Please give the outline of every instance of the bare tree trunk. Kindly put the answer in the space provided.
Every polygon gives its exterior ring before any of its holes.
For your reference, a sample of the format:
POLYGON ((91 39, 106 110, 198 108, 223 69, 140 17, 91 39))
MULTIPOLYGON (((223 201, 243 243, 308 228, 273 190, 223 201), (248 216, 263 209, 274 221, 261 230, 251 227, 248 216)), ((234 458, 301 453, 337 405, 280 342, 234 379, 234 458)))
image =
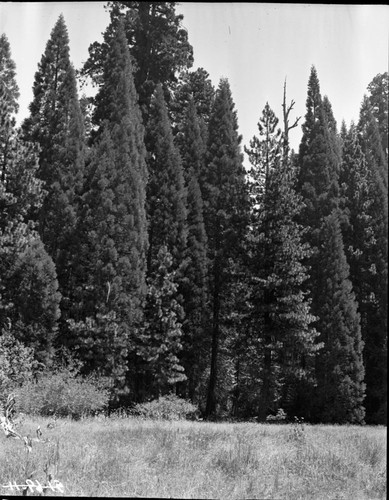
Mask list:
POLYGON ((289 131, 297 126, 299 121, 301 117, 296 118, 295 122, 289 127, 289 115, 295 104, 293 99, 288 107, 286 105, 286 78, 284 84, 283 102, 282 106, 283 110, 283 121, 284 125, 283 140, 283 159, 285 162, 288 158, 289 150, 289 131))
POLYGON ((264 359, 262 376, 263 382, 262 386, 259 411, 258 416, 259 421, 265 421, 270 409, 273 398, 272 389, 272 368, 271 327, 272 329, 270 314, 268 308, 270 301, 268 292, 265 290, 264 299, 265 308, 264 317, 264 359))

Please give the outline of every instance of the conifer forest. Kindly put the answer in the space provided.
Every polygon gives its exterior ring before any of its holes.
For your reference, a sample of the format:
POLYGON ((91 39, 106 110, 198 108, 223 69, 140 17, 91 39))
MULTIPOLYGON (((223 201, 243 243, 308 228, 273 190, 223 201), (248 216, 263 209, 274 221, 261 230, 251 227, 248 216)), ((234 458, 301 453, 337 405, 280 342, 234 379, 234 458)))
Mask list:
POLYGON ((321 93, 318 71, 313 65, 307 78, 306 113, 301 119, 292 117, 293 103, 284 84, 282 116, 276 116, 269 103, 255 103, 259 112, 257 134, 245 145, 239 133, 237 113, 228 79, 222 78, 215 89, 206 68, 193 70, 193 49, 173 2, 109 2, 110 20, 102 42, 91 43, 84 67, 75 70, 70 59, 67 23, 61 14, 53 28, 36 72, 28 117, 17 127, 15 118, 18 108, 17 72, 7 34, 0 34, 0 397, 9 388, 71 364, 78 366, 79 377, 92 380, 109 390, 109 409, 125 408, 172 394, 196 404, 203 419, 265 420, 281 411, 313 423, 386 424, 387 392, 388 73, 373 75, 360 104, 359 122, 336 124, 329 98, 321 93), (290 147, 290 132, 302 126, 302 138, 297 152, 290 147), (93 97, 80 91, 86 81, 96 89, 93 97), (244 165, 244 152, 250 165, 244 165))

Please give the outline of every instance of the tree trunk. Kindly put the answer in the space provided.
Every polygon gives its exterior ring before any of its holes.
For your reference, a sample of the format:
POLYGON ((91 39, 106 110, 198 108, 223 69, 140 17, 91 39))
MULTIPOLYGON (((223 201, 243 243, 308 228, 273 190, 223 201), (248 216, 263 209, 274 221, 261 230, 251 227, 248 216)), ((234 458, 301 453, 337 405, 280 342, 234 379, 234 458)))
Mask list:
MULTIPOLYGON (((260 400, 260 407, 258 417, 259 421, 265 421, 270 409, 272 401, 271 387, 272 383, 272 361, 271 338, 270 329, 271 331, 271 321, 268 309, 266 309, 264 314, 264 351, 263 378, 263 382, 260 400)), ((265 292, 264 300, 266 308, 268 308, 270 300, 269 299, 268 292, 265 292)))
POLYGON ((216 409, 216 402, 217 366, 219 346, 220 328, 220 284, 221 286, 219 258, 216 255, 214 266, 214 282, 213 305, 213 315, 212 338, 211 359, 210 374, 207 397, 205 416, 207 418, 214 416, 216 409))

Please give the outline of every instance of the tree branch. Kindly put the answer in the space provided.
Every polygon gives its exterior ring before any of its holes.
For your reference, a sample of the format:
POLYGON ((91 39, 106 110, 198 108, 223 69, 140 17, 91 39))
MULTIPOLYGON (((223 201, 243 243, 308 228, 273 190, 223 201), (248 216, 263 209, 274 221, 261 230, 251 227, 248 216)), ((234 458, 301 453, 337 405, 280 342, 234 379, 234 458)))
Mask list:
POLYGON ((286 104, 286 77, 284 83, 283 101, 282 105, 283 111, 284 133, 284 157, 286 157, 288 153, 289 149, 289 131, 296 127, 300 121, 301 117, 296 118, 296 119, 292 125, 289 125, 289 115, 295 104, 295 100, 292 100, 288 107, 286 104))

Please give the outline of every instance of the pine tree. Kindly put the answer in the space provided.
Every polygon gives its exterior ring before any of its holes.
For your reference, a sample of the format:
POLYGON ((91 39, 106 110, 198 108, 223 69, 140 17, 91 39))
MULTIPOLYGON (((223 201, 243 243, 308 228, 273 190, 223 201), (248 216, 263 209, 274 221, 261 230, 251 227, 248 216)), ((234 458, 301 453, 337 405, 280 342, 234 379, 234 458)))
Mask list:
MULTIPOLYGON (((254 136, 250 143, 250 148, 245 148, 253 167, 250 173, 250 190, 252 201, 252 220, 250 226, 250 273, 254 281, 251 286, 251 314, 252 328, 260 338, 257 366, 257 379, 261 380, 257 406, 259 419, 264 420, 268 414, 276 412, 283 392, 308 375, 309 360, 318 348, 315 344, 316 332, 310 325, 315 319, 310 313, 309 303, 301 289, 301 285, 307 280, 307 274, 302 262, 310 254, 307 245, 302 243, 303 229, 295 220, 302 210, 301 199, 294 190, 294 172, 288 159, 287 138, 281 136, 281 131, 277 128, 278 120, 267 102, 258 124, 259 137, 254 136), (282 151, 285 144, 286 151, 282 151)), ((286 133, 291 129, 285 124, 286 133)))
MULTIPOLYGON (((74 256, 78 253, 76 229, 82 188, 85 157, 84 130, 78 97, 75 73, 69 58, 69 39, 64 19, 61 14, 53 29, 35 75, 33 88, 34 98, 30 106, 30 115, 24 122, 22 126, 25 139, 38 143, 40 148, 38 176, 44 183, 47 194, 38 215, 39 223, 39 232, 48 252, 53 259, 56 266, 62 299, 61 307, 63 314, 63 323, 69 317, 71 304, 74 300, 75 277, 74 256)), ((64 334, 64 323, 62 329, 64 334)))
MULTIPOLYGON (((142 306, 146 294, 145 275, 146 271, 147 229, 145 208, 146 196, 147 168, 145 160, 144 133, 133 80, 129 53, 122 25, 119 23, 105 62, 102 87, 96 99, 105 111, 105 118, 101 125, 101 129, 94 143, 86 180, 86 191, 83 197, 84 211, 80 220, 80 231, 85 241, 78 260, 79 280, 78 291, 80 308, 76 315, 84 324, 84 341, 79 347, 88 363, 89 369, 97 369, 105 375, 112 376, 116 385, 116 394, 129 391, 129 356, 134 356, 137 332, 143 320, 142 306), (111 340, 105 338, 105 331, 108 327, 112 334, 111 340), (105 361, 108 355, 113 360, 108 366, 105 361), (91 323, 97 325, 95 329, 88 327, 91 323), (109 340, 110 346, 108 352, 106 344, 109 340)), ((131 374, 135 377, 136 366, 131 365, 131 374)), ((72 327, 77 331, 77 324, 72 327)))
POLYGON ((11 52, 8 40, 5 34, 2 34, 0 38, 0 81, 1 81, 4 94, 3 98, 6 98, 9 106, 9 109, 12 114, 18 112, 18 107, 19 89, 16 80, 16 66, 11 57, 11 52))
POLYGON ((363 249, 366 273, 364 277, 363 292, 361 299, 362 328, 365 346, 366 380, 367 388, 366 403, 367 421, 371 423, 386 423, 387 384, 386 380, 387 348, 387 290, 388 230, 387 163, 382 148, 377 122, 373 115, 369 100, 365 98, 362 104, 358 126, 358 136, 360 145, 365 158, 367 171, 367 193, 364 211, 368 219, 366 230, 368 237, 363 249))
POLYGON ((173 136, 161 85, 158 85, 152 99, 150 113, 145 142, 148 155, 147 162, 149 173, 149 179, 147 187, 147 212, 149 232, 148 267, 148 275, 151 276, 158 265, 157 255, 162 246, 166 246, 173 259, 173 268, 177 269, 183 262, 187 236, 186 217, 186 192, 181 158, 173 140, 173 136))
POLYGON ((218 372, 223 315, 227 314, 224 308, 227 304, 226 295, 232 263, 240 258, 243 239, 247 225, 247 216, 248 202, 242 154, 240 148, 241 137, 238 133, 238 124, 229 84, 226 79, 222 79, 218 88, 210 117, 207 150, 207 161, 202 183, 202 190, 204 202, 204 219, 208 239, 210 288, 212 318, 211 323, 212 339, 210 376, 207 396, 206 417, 214 415, 217 410, 217 394, 218 372))
POLYGON ((363 344, 360 329, 360 319, 357 310, 357 304, 349 277, 349 269, 343 247, 343 242, 340 227, 339 216, 334 212, 324 220, 322 234, 321 259, 323 270, 321 278, 315 285, 321 290, 321 302, 318 308, 319 319, 317 327, 321 334, 320 338, 324 345, 322 350, 317 358, 317 404, 314 418, 319 421, 333 423, 349 423, 360 424, 364 422, 365 410, 363 404, 365 394, 364 369, 362 356, 363 344))
POLYGON ((31 213, 40 207, 43 199, 42 183, 36 178, 38 163, 38 150, 36 145, 24 142, 14 128, 14 120, 12 116, 16 107, 5 90, 0 79, 0 263, 0 330, 11 332, 14 337, 25 345, 34 349, 34 356, 37 361, 48 367, 53 357, 53 344, 57 329, 57 322, 60 314, 59 307, 60 297, 54 263, 47 253, 31 219, 31 213))

